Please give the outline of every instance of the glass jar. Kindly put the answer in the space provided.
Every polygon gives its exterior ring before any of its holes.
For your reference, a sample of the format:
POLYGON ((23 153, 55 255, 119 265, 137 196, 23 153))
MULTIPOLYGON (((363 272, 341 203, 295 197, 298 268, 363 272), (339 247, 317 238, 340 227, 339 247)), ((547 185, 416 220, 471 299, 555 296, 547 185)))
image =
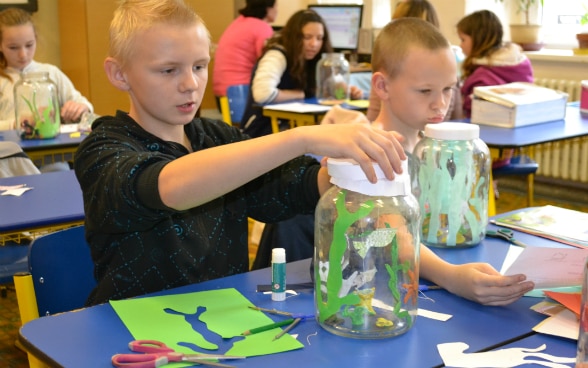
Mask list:
POLYGON ((323 53, 320 61, 318 62, 316 71, 317 99, 320 104, 331 105, 341 104, 349 100, 349 92, 350 70, 349 64, 342 53, 323 53))
POLYGON ((60 109, 56 85, 49 77, 48 72, 32 72, 28 73, 23 73, 20 80, 14 85, 14 102, 16 123, 16 127, 20 134, 22 139, 46 139, 53 138, 59 134, 61 122, 60 119, 60 109))
POLYGON ((577 352, 575 368, 588 368, 588 263, 586 263, 584 267, 584 272, 582 288, 581 305, 579 327, 579 332, 577 344, 577 352))
POLYGON ((352 161, 329 159, 327 164, 333 186, 321 197, 315 212, 315 242, 314 267, 316 317, 319 324, 330 333, 346 337, 372 339, 391 337, 405 333, 414 323, 417 312, 419 269, 419 212, 418 203, 411 192, 406 161, 403 173, 391 181, 387 180, 378 165, 373 165, 378 175, 378 182, 373 184, 368 181, 358 164, 352 161))
POLYGON ((479 244, 485 236, 488 219, 488 194, 491 165, 491 159, 488 147, 479 137, 479 126, 474 124, 451 122, 426 125, 423 139, 415 146, 414 153, 416 163, 416 187, 413 191, 418 200, 422 216, 421 241, 428 246, 453 248, 458 247, 470 247, 479 244))

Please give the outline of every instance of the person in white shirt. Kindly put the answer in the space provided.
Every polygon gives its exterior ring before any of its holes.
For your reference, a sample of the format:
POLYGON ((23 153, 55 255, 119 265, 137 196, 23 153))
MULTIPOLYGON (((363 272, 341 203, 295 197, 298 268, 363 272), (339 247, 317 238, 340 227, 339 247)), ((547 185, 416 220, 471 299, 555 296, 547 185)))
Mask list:
POLYGON ((61 117, 63 122, 77 122, 85 112, 93 113, 93 106, 74 86, 70 79, 57 67, 53 65, 39 62, 33 60, 35 54, 37 41, 36 31, 30 14, 24 10, 17 8, 9 8, 0 12, 0 131, 14 128, 15 115, 13 87, 20 79, 21 73, 34 72, 48 72, 50 78, 57 86, 61 117))

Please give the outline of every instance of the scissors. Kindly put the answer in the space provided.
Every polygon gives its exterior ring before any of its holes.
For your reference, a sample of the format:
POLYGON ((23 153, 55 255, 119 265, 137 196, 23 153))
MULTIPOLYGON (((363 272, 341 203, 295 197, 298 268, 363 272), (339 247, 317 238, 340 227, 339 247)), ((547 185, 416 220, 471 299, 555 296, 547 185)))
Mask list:
POLYGON ((204 365, 223 367, 235 367, 233 366, 211 361, 209 359, 244 359, 244 356, 229 356, 218 354, 186 354, 175 351, 162 342, 154 340, 134 340, 129 343, 129 349, 135 352, 146 353, 144 354, 117 354, 112 357, 112 364, 116 367, 153 368, 162 366, 171 362, 195 362, 204 365))
POLYGON ((526 247, 526 244, 522 242, 515 239, 514 237, 514 233, 512 230, 508 229, 499 229, 495 231, 493 230, 488 230, 486 231, 486 235, 490 237, 499 238, 503 239, 515 245, 522 247, 526 247))

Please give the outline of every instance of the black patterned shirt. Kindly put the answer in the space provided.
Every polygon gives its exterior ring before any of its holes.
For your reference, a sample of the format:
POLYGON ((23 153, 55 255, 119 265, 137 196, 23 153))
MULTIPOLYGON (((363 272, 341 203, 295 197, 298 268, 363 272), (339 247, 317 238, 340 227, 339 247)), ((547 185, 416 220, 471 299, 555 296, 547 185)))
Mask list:
MULTIPOLYGON (((158 177, 164 166, 175 159, 189 153, 185 147, 173 142, 164 141, 146 131, 124 112, 118 111, 116 117, 106 116, 95 121, 91 134, 81 143, 75 157, 74 168, 82 189, 84 200, 86 238, 90 246, 95 266, 94 272, 98 283, 86 303, 91 305, 144 294, 248 271, 248 216, 265 223, 280 221, 299 213, 312 213, 319 198, 317 178, 320 165, 314 159, 306 157, 297 158, 222 196, 200 206, 184 211, 175 210, 164 205, 159 196, 158 177)), ((185 131, 195 151, 249 139, 238 130, 221 121, 199 118, 186 125, 185 131)))

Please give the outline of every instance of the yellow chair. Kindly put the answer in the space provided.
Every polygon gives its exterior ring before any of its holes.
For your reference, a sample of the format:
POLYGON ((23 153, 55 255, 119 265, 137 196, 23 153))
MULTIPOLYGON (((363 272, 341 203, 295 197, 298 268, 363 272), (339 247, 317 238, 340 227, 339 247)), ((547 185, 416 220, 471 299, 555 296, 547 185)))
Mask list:
MULTIPOLYGON (((527 186, 527 203, 528 207, 532 207, 534 203, 534 180, 535 174, 538 169, 538 163, 533 160, 527 155, 519 154, 513 156, 510 160, 509 164, 496 168, 492 169, 492 175, 495 180, 500 177, 516 175, 522 175, 526 176, 527 186)), ((501 151, 492 147, 491 152, 492 159, 500 157, 501 151)))
POLYGON ((222 96, 220 99, 221 112, 223 121, 231 125, 240 125, 247 103, 249 92, 249 84, 243 84, 241 85, 232 85, 227 88, 226 96, 222 96))
MULTIPOLYGON (((55 232, 36 238, 30 246, 28 258, 28 272, 15 274, 13 278, 15 286, 20 317, 22 325, 41 316, 46 316, 83 307, 88 296, 96 284, 93 273, 94 267, 89 248, 85 239, 84 225, 55 232)), ((46 367, 42 362, 29 353, 28 356, 30 368, 46 367)), ((25 351, 27 350, 17 343, 18 347, 25 351)))

